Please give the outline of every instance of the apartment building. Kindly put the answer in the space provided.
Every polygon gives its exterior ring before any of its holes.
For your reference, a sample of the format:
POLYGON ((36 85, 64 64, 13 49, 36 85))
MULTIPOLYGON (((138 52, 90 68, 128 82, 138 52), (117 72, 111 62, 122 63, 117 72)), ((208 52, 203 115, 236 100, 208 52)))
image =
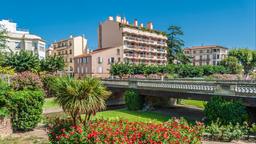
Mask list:
POLYGON ((124 62, 126 63, 141 64, 164 65, 167 63, 167 36, 162 32, 153 29, 153 23, 149 22, 145 28, 143 23, 139 24, 137 19, 135 19, 132 25, 124 18, 117 16, 115 21, 111 15, 107 20, 99 25, 98 32, 98 48, 89 55, 82 55, 75 58, 75 74, 80 75, 86 75, 85 73, 81 74, 81 69, 85 69, 85 67, 91 67, 87 69, 89 75, 96 76, 105 77, 109 76, 109 70, 112 63, 124 62), (82 60, 83 58, 87 58, 91 59, 91 66, 85 65, 82 60))
POLYGON ((47 53, 48 56, 52 55, 61 56, 64 58, 65 64, 64 71, 66 74, 70 74, 73 75, 74 71, 74 57, 82 54, 86 54, 87 52, 87 40, 83 37, 85 36, 77 36, 75 37, 71 36, 67 39, 58 41, 59 42, 55 42, 48 48, 47 53))
POLYGON ((115 22, 111 15, 107 20, 99 25, 98 32, 98 41, 99 49, 109 47, 115 47, 122 46, 121 50, 124 54, 123 58, 125 62, 133 63, 138 64, 138 63, 149 64, 155 64, 162 65, 167 63, 167 50, 166 52, 167 44, 167 36, 162 32, 153 29, 153 22, 148 22, 145 28, 143 23, 139 24, 138 20, 134 19, 133 25, 130 25, 126 18, 122 18, 119 16, 117 16, 115 22))
POLYGON ((0 30, 6 30, 7 34, 6 45, 7 46, 5 50, 7 52, 17 52, 21 50, 22 49, 33 52, 35 54, 37 54, 40 59, 46 58, 45 57, 45 41, 39 36, 32 34, 27 30, 24 30, 17 28, 17 24, 9 21, 10 20, 1 20, 0 23, 0 30))
POLYGON ((194 47, 184 49, 184 53, 188 56, 192 58, 193 65, 218 65, 222 59, 223 60, 226 56, 227 57, 228 52, 228 48, 222 46, 214 45, 209 45, 207 46, 192 46, 194 47))

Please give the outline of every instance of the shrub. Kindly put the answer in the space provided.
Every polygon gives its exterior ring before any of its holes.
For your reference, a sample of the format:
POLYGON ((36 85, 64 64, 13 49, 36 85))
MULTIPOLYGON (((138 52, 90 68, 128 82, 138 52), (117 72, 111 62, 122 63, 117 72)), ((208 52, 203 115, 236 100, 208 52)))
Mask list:
POLYGON ((13 77, 12 82, 12 86, 14 89, 15 90, 22 90, 26 89, 33 90, 40 89, 44 86, 43 85, 40 78, 37 74, 27 71, 25 72, 19 73, 15 76, 13 77))
POLYGON ((44 93, 41 91, 34 91, 28 90, 24 90, 22 91, 14 91, 9 93, 11 98, 11 102, 12 108, 11 106, 12 118, 12 125, 14 130, 19 131, 24 131, 31 130, 36 127, 36 126, 40 121, 41 119, 42 109, 44 101, 44 93))
POLYGON ((57 84, 57 79, 59 79, 55 76, 51 75, 45 75, 41 77, 42 82, 43 86, 43 88, 47 97, 51 97, 55 95, 55 92, 54 94, 57 84))
POLYGON ((236 123, 238 124, 232 124, 230 123, 226 125, 222 125, 218 120, 215 122, 211 122, 211 124, 206 127, 205 130, 205 134, 209 136, 210 139, 215 140, 229 141, 236 140, 240 139, 248 134, 248 129, 249 131, 248 124, 246 123, 241 124, 243 125, 236 123))
POLYGON ((140 144, 145 143, 174 143, 193 144, 197 144, 201 142, 202 130, 203 127, 201 123, 198 123, 194 126, 189 125, 184 119, 180 120, 175 119, 171 119, 170 121, 160 124, 147 123, 139 122, 130 122, 123 120, 116 121, 100 120, 95 120, 93 121, 85 127, 81 125, 73 126, 69 126, 66 121, 62 122, 58 121, 56 125, 50 126, 48 134, 50 142, 53 143, 79 143, 83 144, 94 143, 108 143, 106 144, 115 143, 125 143, 132 144, 136 143, 140 144))
POLYGON ((236 124, 237 123, 242 124, 248 117, 248 115, 244 106, 238 101, 231 100, 231 101, 226 100, 220 97, 213 97, 206 105, 204 111, 204 113, 208 120, 208 122, 213 122, 218 120, 219 118, 219 122, 224 125, 226 125, 230 123, 232 124, 236 124))
POLYGON ((126 104, 129 110, 141 110, 143 107, 143 101, 142 97, 138 94, 139 93, 133 90, 127 90, 124 94, 126 104))
POLYGON ((198 66, 188 65, 190 64, 186 64, 184 65, 180 65, 176 66, 176 71, 175 69, 176 73, 180 76, 179 77, 185 78, 186 77, 201 77, 203 76, 203 72, 204 72, 202 68, 198 66))
POLYGON ((9 105, 9 100, 7 94, 10 90, 10 86, 7 83, 0 79, 0 117, 5 117, 9 115, 8 107, 9 105))

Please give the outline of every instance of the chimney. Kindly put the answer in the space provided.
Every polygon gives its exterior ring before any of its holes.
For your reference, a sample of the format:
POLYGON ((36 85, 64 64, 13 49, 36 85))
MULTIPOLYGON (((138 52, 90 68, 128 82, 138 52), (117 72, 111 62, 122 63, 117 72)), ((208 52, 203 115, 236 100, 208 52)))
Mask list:
POLYGON ((116 22, 122 23, 121 22, 121 17, 120 16, 116 16, 116 22))
POLYGON ((148 29, 152 30, 153 28, 153 23, 152 22, 148 22, 147 27, 148 29))
POLYGON ((142 29, 144 27, 143 23, 141 23, 140 26, 142 29))
POLYGON ((137 27, 138 26, 138 22, 136 18, 134 21, 134 26, 137 27))
POLYGON ((108 20, 113 21, 114 20, 112 16, 110 16, 109 15, 108 20))
POLYGON ((127 22, 126 18, 124 16, 123 21, 123 23, 126 24, 127 22))

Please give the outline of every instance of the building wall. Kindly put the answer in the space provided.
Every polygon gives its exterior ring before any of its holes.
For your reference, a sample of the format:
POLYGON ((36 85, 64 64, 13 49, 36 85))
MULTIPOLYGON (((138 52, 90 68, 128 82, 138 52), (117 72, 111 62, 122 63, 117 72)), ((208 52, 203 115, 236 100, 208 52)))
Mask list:
POLYGON ((115 47, 120 46, 123 44, 122 40, 122 32, 120 28, 119 27, 119 23, 113 22, 115 21, 108 20, 101 24, 100 25, 98 29, 98 34, 99 48, 115 47))
POLYGON ((92 59, 91 55, 86 55, 88 56, 75 57, 74 60, 74 71, 75 77, 79 78, 87 76, 92 76, 92 59))
POLYGON ((52 48, 50 49, 54 49, 50 52, 47 53, 51 54, 56 55, 58 56, 62 56, 64 58, 65 64, 64 71, 67 73, 73 73, 74 71, 74 57, 82 54, 87 52, 87 41, 84 37, 80 36, 76 36, 78 37, 71 37, 68 39, 59 41, 52 44, 52 48))
POLYGON ((228 52, 227 48, 226 48, 219 46, 204 46, 202 47, 196 47, 188 48, 184 50, 185 54, 191 57, 192 57, 192 61, 193 65, 218 65, 222 59, 223 60, 226 56, 227 58, 227 52, 228 52))
POLYGON ((4 20, 0 21, 0 30, 5 29, 7 33, 7 40, 6 44, 7 48, 6 51, 9 52, 10 50, 14 52, 18 52, 23 49, 23 50, 32 51, 33 53, 38 55, 40 59, 46 58, 45 57, 45 44, 44 40, 40 37, 36 35, 30 34, 29 31, 21 30, 17 30, 17 24, 9 21, 7 20, 4 20))
POLYGON ((92 72, 93 76, 100 77, 108 77, 110 76, 109 71, 111 67, 111 64, 114 63, 123 62, 123 52, 122 47, 113 47, 115 48, 111 48, 104 50, 96 52, 95 51, 92 55, 92 72), (110 60, 112 57, 114 60, 112 63, 110 60), (99 61, 100 58, 102 62, 99 61), (119 55, 118 52, 118 48, 119 50, 119 55))

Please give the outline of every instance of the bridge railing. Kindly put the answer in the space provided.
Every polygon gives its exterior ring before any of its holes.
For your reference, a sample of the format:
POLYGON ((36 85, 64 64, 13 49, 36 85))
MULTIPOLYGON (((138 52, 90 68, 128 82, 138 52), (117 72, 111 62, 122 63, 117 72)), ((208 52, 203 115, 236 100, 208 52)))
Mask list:
POLYGON ((131 88, 140 89, 151 89, 171 91, 182 92, 199 93, 203 93, 219 95, 238 96, 255 96, 256 98, 256 82, 252 81, 223 81, 225 80, 219 81, 208 81, 200 80, 202 81, 182 80, 150 80, 132 79, 126 80, 106 79, 108 80, 103 80, 103 83, 110 86, 117 87, 131 88))

